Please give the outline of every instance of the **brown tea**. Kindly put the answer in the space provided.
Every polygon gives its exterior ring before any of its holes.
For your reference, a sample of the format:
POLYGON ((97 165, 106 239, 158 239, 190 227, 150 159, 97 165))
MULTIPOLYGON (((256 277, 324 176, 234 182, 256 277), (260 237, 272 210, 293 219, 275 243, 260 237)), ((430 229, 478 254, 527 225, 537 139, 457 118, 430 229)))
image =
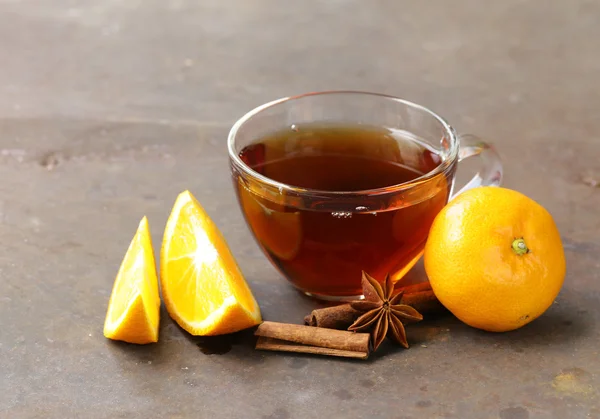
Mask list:
MULTIPOLYGON (((326 296, 361 295, 360 279, 362 269, 381 281, 388 272, 399 279, 416 262, 422 253, 431 222, 448 200, 449 184, 442 173, 438 178, 418 186, 418 192, 409 197, 398 194, 381 198, 381 194, 360 192, 351 202, 346 196, 337 209, 330 199, 325 206, 315 192, 310 199, 285 196, 285 190, 274 196, 263 193, 251 183, 238 182, 238 195, 247 221, 257 241, 276 266, 298 287, 312 294, 326 296)), ((436 168, 441 162, 441 157, 415 138, 385 129, 360 125, 310 125, 292 126, 289 130, 276 132, 243 149, 239 156, 252 169, 273 180, 292 186, 322 191, 367 191, 413 181, 436 168)))

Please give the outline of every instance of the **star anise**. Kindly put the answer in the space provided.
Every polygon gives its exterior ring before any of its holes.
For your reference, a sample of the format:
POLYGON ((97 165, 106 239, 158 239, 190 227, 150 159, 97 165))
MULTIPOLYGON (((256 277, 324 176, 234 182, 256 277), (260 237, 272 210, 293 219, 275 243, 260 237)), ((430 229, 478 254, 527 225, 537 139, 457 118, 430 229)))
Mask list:
POLYGON ((351 303, 352 308, 363 313, 347 330, 358 332, 370 332, 372 337, 373 351, 377 349, 386 336, 408 349, 404 323, 422 321, 422 315, 412 307, 401 303, 403 291, 393 296, 394 284, 388 273, 383 283, 383 287, 379 282, 363 271, 362 276, 362 286, 365 299, 351 303))

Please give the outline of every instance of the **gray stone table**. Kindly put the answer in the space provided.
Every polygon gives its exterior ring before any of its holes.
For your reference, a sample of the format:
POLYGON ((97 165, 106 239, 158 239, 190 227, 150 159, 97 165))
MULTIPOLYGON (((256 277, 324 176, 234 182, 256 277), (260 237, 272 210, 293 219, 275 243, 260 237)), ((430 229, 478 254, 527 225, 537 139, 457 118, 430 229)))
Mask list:
POLYGON ((133 0, 1 0, 0 11, 0 418, 9 418, 317 418, 600 418, 599 310, 600 296, 600 3, 594 0, 418 1, 133 0), (101 334, 108 297, 116 271, 141 216, 148 215, 156 248, 176 193, 189 188, 201 201, 222 230, 251 285, 267 319, 297 323, 317 304, 293 291, 266 261, 246 230, 229 182, 225 140, 230 124, 252 107, 281 96, 325 89, 355 89, 390 93, 427 105, 450 120, 461 131, 475 133, 494 142, 505 161, 506 185, 530 195, 553 213, 563 236, 568 260, 568 276, 558 300, 543 317, 514 333, 492 334, 476 331, 449 316, 410 328, 411 350, 400 350, 388 344, 367 362, 255 351, 244 336, 234 339, 229 353, 206 355, 206 341, 185 335, 163 311, 159 344, 141 347, 109 342, 101 334))

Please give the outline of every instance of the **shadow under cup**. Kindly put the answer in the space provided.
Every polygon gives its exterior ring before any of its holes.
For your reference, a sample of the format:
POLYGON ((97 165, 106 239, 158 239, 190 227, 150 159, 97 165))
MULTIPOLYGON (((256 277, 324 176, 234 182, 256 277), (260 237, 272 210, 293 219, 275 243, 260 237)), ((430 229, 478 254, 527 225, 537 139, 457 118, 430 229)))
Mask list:
MULTIPOLYGON (((291 284, 309 295, 330 300, 356 298, 362 295, 361 274, 363 270, 381 281, 388 273, 397 281, 416 263, 422 254, 431 224, 451 195, 458 154, 458 140, 455 132, 444 120, 425 108, 393 97, 355 92, 327 92, 282 99, 262 106, 250 112, 235 124, 229 136, 229 152, 235 190, 247 224, 266 256, 291 284), (394 182, 374 188, 352 190, 351 186, 340 190, 318 189, 281 182, 253 164, 258 157, 267 163, 279 161, 281 167, 291 168, 295 164, 290 159, 300 156, 322 156, 334 152, 357 160, 356 170, 347 173, 360 189, 369 174, 388 164, 407 166, 415 172, 408 181, 404 176, 394 182)), ((346 172, 336 170, 335 162, 320 164, 315 160, 296 169, 310 176, 332 179, 346 172)))

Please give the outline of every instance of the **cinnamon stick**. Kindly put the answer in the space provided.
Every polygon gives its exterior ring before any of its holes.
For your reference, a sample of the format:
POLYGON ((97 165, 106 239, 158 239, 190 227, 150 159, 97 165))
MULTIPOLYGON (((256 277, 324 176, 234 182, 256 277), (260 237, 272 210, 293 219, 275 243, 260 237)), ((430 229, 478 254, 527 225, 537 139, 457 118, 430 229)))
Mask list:
POLYGON ((429 282, 421 282, 421 283, 406 285, 408 286, 403 286, 397 285, 396 288, 397 290, 401 290, 407 295, 412 293, 431 290, 432 288, 429 282))
POLYGON ((438 313, 444 311, 444 307, 439 301, 431 289, 429 290, 409 293, 404 295, 401 300, 402 304, 410 305, 418 311, 423 314, 427 314, 438 313))
POLYGON ((368 357, 368 353, 319 347, 296 344, 276 339, 264 337, 259 337, 255 348, 260 350, 277 351, 299 353, 304 353, 320 355, 325 355, 343 357, 361 359, 365 359, 368 357))
MULTIPOLYGON (((346 330, 362 313, 355 310, 348 304, 341 305, 314 310, 308 315, 304 319, 306 325, 321 328, 328 328, 333 329, 346 330)), ((405 294, 400 303, 411 306, 421 313, 432 313, 442 311, 443 307, 439 302, 431 290, 426 291, 422 291, 405 294)))
POLYGON ((349 303, 335 306, 313 310, 311 313, 304 318, 305 324, 311 326, 319 327, 342 330, 346 330, 358 317, 360 313, 352 308, 349 303))
POLYGON ((265 321, 259 325, 255 333, 259 338, 256 345, 256 349, 264 350, 296 352, 347 357, 364 359, 368 358, 370 350, 370 335, 366 333, 355 333, 346 331, 322 328, 318 328, 300 325, 280 323, 265 321))

